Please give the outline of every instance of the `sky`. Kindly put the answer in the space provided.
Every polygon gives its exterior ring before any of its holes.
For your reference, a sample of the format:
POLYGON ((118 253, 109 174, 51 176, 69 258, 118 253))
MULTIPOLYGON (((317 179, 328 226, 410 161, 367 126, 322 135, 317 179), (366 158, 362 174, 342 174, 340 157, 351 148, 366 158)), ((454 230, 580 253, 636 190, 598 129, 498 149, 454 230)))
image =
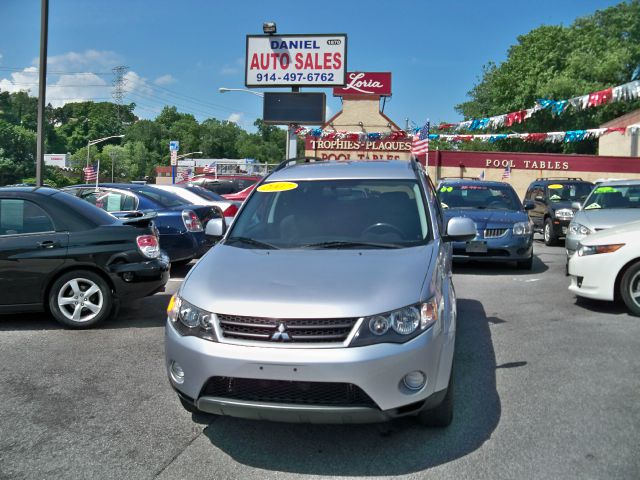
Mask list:
MULTIPOLYGON (((253 130, 253 122, 263 114, 261 98, 242 92, 218 93, 218 87, 244 88, 245 35, 262 33, 263 21, 276 21, 278 33, 345 33, 348 37, 348 71, 391 71, 393 94, 386 102, 384 113, 402 127, 408 118, 411 125, 422 125, 426 120, 452 122, 461 120, 454 107, 467 99, 467 93, 480 78, 483 65, 490 61, 499 63, 505 59, 509 47, 517 42, 517 37, 541 25, 570 25, 576 18, 621 2, 604 0, 505 0, 389 1, 298 2, 245 0, 49 0, 47 102, 59 106, 67 102, 85 100, 112 101, 112 68, 118 65, 127 66, 124 102, 137 104, 135 112, 140 118, 154 118, 165 105, 175 105, 179 111, 193 114, 200 121, 211 117, 235 122, 245 129, 253 130)), ((0 0, 0 91, 30 90, 32 95, 37 95, 40 22, 40 0, 0 0)), ((340 110, 340 98, 333 97, 331 89, 302 89, 306 91, 324 91, 327 95, 327 118, 340 110)))

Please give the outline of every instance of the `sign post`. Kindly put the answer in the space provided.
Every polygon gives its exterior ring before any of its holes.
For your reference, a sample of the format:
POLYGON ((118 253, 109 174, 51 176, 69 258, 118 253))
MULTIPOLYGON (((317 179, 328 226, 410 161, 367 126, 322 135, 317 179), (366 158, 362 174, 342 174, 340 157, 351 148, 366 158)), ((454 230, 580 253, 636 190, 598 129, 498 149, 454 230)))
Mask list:
POLYGON ((179 150, 179 141, 170 141, 169 146, 171 158, 172 176, 172 184, 175 184, 176 173, 177 159, 177 154, 179 150))

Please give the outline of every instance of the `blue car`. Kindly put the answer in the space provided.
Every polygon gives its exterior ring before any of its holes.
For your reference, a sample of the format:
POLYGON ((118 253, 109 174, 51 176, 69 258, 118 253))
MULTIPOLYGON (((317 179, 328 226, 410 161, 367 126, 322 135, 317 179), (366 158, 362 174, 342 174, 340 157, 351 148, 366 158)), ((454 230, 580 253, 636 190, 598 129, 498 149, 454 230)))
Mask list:
POLYGON ((445 223, 451 218, 459 216, 471 218, 476 224, 477 235, 474 239, 466 242, 456 242, 452 244, 454 260, 474 260, 500 262, 517 262, 518 269, 531 269, 533 262, 533 228, 526 211, 534 207, 531 202, 521 203, 514 189, 507 183, 465 179, 442 180, 437 189, 438 195, 443 212, 445 223))
POLYGON ((161 249, 166 252, 173 264, 185 263, 204 254, 214 243, 205 233, 205 226, 210 219, 221 217, 221 212, 215 207, 188 204, 185 200, 172 193, 144 185, 132 184, 106 184, 77 185, 63 189, 66 192, 81 198, 118 217, 128 217, 140 212, 154 212, 158 215, 154 220, 154 225, 158 231, 161 249))

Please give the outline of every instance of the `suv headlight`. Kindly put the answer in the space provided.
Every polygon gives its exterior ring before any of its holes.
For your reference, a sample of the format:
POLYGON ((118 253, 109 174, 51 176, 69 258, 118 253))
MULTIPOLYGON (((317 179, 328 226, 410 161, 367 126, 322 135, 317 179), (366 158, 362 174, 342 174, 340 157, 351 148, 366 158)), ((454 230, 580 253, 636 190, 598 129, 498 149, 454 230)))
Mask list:
POLYGON ((571 220, 574 216, 574 212, 572 209, 564 208, 562 209, 556 210, 555 214, 556 218, 560 219, 561 220, 571 220))
POLYGON ((428 329, 438 321, 440 313, 440 307, 434 297, 428 302, 415 304, 392 311, 364 318, 359 330, 349 346, 361 346, 382 343, 403 343, 415 337, 428 329))
POLYGON ((588 235, 593 232, 587 227, 583 225, 576 222, 572 222, 569 226, 569 233, 575 235, 588 235))
POLYGON ((518 222, 513 225, 513 234, 517 236, 523 236, 530 235, 532 232, 532 227, 530 222, 518 222))
POLYGON ((167 310, 168 317, 172 324, 179 333, 184 336, 196 336, 203 339, 213 341, 218 341, 214 330, 215 314, 199 308, 182 299, 176 294, 171 297, 167 310))
POLYGON ((593 246, 583 245, 579 243, 577 251, 579 256, 586 256, 605 253, 611 253, 616 251, 625 245, 625 244, 596 245, 593 246))

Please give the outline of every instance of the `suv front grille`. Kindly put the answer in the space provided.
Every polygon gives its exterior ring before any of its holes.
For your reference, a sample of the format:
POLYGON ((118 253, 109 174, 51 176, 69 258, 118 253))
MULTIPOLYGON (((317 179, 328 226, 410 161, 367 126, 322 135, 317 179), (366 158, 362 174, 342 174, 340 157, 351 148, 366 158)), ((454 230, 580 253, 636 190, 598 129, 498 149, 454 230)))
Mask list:
POLYGON ((493 228, 491 229, 485 229, 484 234, 484 238, 495 238, 503 236, 507 231, 509 229, 503 228, 493 228))
POLYGON ((376 404, 362 389, 355 385, 346 383, 286 381, 227 377, 212 377, 207 381, 200 396, 212 396, 240 400, 260 402, 311 405, 352 406, 367 406, 377 408, 376 404))
POLYGON ((345 341, 357 321, 357 318, 348 318, 326 319, 321 318, 299 319, 278 319, 259 317, 250 317, 221 314, 216 315, 224 338, 259 341, 282 341, 290 343, 315 343, 319 342, 330 343, 340 343, 345 341))

